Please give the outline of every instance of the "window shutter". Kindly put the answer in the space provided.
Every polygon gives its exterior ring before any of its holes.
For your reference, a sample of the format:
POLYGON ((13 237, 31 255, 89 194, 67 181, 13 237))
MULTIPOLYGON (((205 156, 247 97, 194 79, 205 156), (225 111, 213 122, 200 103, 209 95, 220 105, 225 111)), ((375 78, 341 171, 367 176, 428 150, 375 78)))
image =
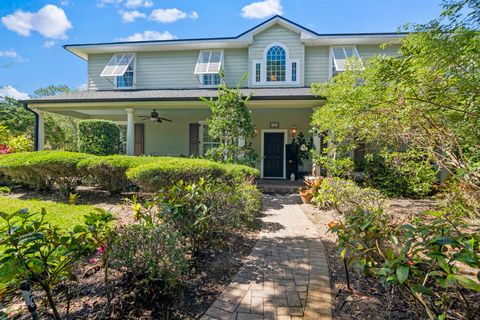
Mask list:
POLYGON ((144 153, 144 124, 142 123, 137 123, 135 124, 134 137, 134 153, 136 156, 143 155, 144 153))
POLYGON ((199 130, 200 125, 197 123, 191 123, 189 126, 189 155, 199 156, 199 144, 200 143, 199 130))

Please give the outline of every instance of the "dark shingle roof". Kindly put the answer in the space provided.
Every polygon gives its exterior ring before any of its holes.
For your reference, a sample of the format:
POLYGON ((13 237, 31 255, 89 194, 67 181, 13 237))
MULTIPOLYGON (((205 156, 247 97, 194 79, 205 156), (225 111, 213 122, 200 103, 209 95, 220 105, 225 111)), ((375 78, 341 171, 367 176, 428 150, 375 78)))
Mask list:
MULTIPOLYGON (((82 91, 52 96, 48 96, 21 101, 25 103, 57 103, 80 102, 111 102, 134 101, 196 101, 201 97, 209 98, 212 97, 217 97, 218 89, 153 89, 149 90, 110 90, 88 91, 82 91)), ((299 87, 295 88, 242 88, 241 91, 245 95, 253 94, 252 100, 313 100, 318 98, 313 95, 309 87, 299 87)))

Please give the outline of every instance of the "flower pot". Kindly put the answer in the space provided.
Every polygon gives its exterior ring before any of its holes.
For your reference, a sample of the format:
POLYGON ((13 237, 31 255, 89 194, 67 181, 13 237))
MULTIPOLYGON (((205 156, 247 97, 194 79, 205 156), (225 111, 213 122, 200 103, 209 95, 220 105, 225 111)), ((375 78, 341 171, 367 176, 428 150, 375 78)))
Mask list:
POLYGON ((303 204, 309 204, 311 201, 313 197, 313 192, 312 194, 311 190, 305 189, 307 190, 300 190, 300 196, 303 204))

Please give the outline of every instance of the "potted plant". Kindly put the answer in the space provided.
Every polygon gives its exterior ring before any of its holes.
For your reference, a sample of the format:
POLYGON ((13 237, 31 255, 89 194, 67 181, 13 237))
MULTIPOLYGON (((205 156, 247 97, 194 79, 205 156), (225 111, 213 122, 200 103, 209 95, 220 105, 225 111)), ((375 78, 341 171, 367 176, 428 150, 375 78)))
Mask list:
POLYGON ((303 204, 309 204, 311 201, 313 197, 318 191, 323 181, 323 177, 316 177, 313 179, 306 179, 305 182, 306 187, 300 188, 299 193, 303 204))

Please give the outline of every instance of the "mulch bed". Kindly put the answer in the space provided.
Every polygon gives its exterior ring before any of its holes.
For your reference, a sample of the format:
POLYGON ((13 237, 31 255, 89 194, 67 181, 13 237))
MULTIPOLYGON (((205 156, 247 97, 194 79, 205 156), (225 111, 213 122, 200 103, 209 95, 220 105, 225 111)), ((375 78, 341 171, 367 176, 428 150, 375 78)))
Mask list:
MULTIPOLYGON (((248 255, 255 244, 260 224, 258 220, 253 229, 238 230, 235 234, 225 235, 217 247, 202 251, 195 259, 192 271, 174 299, 157 296, 145 296, 138 287, 126 282, 120 273, 113 270, 109 273, 110 283, 108 290, 112 293, 113 297, 110 309, 106 307, 105 287, 103 280, 103 271, 98 264, 81 263, 76 269, 78 280, 71 288, 71 299, 68 318, 66 314, 66 301, 63 294, 57 296, 59 309, 65 319, 199 319, 236 275, 242 265, 243 258, 248 255)), ((123 197, 110 197, 106 194, 92 190, 81 189, 78 204, 90 204, 110 209, 121 217, 120 223, 129 222, 130 207, 122 204, 123 197)), ((0 302, 5 308, 12 319, 29 319, 28 314, 19 291, 13 296, 0 302)), ((57 194, 45 194, 24 190, 15 190, 11 196, 23 199, 38 199, 65 202, 69 200, 57 194)), ((45 306, 41 292, 35 291, 37 305, 45 306)), ((41 315, 41 319, 50 319, 49 315, 41 315)))
MULTIPOLYGON (((388 292, 374 279, 368 278, 352 270, 349 271, 350 281, 350 290, 347 286, 346 274, 343 260, 338 257, 336 244, 337 238, 335 234, 328 232, 327 224, 331 221, 341 219, 333 210, 321 210, 311 205, 302 205, 302 208, 310 220, 317 225, 322 236, 322 240, 325 246, 331 274, 333 306, 333 316, 335 320, 371 319, 400 320, 425 318, 414 312, 407 302, 410 297, 402 296, 400 292, 388 292)), ((435 207, 435 202, 428 200, 393 199, 389 203, 397 221, 406 221, 410 215, 418 215, 425 211, 435 207)))

